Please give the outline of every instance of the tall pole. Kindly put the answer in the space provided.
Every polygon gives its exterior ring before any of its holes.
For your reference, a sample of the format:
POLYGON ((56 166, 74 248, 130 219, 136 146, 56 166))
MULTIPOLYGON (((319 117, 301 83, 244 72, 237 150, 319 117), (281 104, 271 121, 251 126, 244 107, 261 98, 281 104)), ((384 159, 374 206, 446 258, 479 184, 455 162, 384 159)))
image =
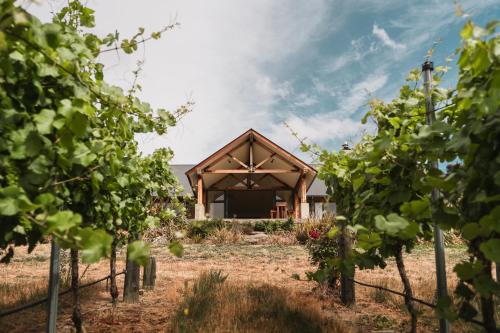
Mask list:
POLYGON ((58 244, 52 238, 51 245, 50 269, 49 278, 48 305, 47 316, 46 333, 56 333, 57 316, 58 308, 59 279, 59 254, 60 252, 58 244))
MULTIPOLYGON (((345 272, 341 272, 340 278, 341 290, 341 301, 345 306, 350 306, 355 304, 355 291, 354 278, 355 270, 353 270, 352 274, 345 272)), ((340 221, 340 241, 339 254, 344 263, 347 260, 351 253, 352 249, 352 243, 350 235, 347 230, 347 221, 340 221)), ((342 146, 342 151, 348 154, 351 149, 346 141, 342 146)), ((347 216, 347 212, 342 212, 345 213, 347 216)))
MULTIPOLYGON (((448 296, 447 289, 445 258, 443 234, 437 223, 434 223, 434 237, 435 255, 436 267, 437 289, 437 294, 439 299, 443 298, 448 296)), ((432 100, 432 80, 433 62, 426 60, 422 66, 422 70, 424 78, 424 88, 426 112, 426 119, 427 125, 431 125, 435 120, 434 106, 432 100)), ((440 333, 449 333, 449 322, 441 318, 439 321, 440 333)), ((439 193, 437 188, 432 188, 431 198, 432 202, 436 202, 439 198, 439 193)), ((438 161, 431 161, 431 166, 436 169, 438 168, 438 161)))

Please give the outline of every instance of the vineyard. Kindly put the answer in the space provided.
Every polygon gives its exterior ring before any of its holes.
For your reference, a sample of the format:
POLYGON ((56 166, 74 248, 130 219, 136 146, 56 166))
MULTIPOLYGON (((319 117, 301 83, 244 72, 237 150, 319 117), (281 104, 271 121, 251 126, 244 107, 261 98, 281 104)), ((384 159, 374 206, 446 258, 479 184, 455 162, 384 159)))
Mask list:
POLYGON ((222 221, 187 221, 179 183, 170 167, 174 152, 164 147, 145 157, 138 148, 137 135, 148 133, 165 134, 193 108, 190 100, 175 110, 155 109, 137 97, 142 88, 138 81, 143 63, 138 62, 132 86, 127 90, 105 83, 105 66, 98 61, 103 53, 118 52, 124 56, 136 52, 141 45, 155 42, 165 34, 176 32, 177 22, 148 34, 143 27, 127 39, 117 32, 100 37, 91 32, 95 24, 94 11, 78 0, 70 1, 45 24, 11 0, 0 0, 0 279, 0 331, 119 331, 123 330, 201 332, 210 327, 210 331, 343 332, 385 329, 425 332, 471 331, 500 332, 500 39, 497 20, 482 27, 466 21, 456 53, 459 79, 451 90, 439 87, 453 59, 434 67, 431 48, 421 68, 411 70, 397 97, 390 102, 371 98, 363 123, 374 130, 339 150, 329 151, 303 137, 287 125, 302 147, 320 164, 319 177, 324 180, 338 214, 308 221, 262 222, 262 239, 255 244, 248 235, 257 232, 250 226, 235 226, 222 221), (245 299, 244 306, 227 300, 245 299))

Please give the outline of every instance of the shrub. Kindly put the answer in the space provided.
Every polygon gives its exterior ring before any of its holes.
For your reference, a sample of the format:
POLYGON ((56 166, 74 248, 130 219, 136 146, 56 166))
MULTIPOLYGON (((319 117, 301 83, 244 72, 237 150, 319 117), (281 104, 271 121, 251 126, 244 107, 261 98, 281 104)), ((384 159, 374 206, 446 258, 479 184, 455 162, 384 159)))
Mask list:
POLYGON ((226 225, 224 221, 220 219, 213 219, 209 220, 205 220, 195 221, 191 222, 188 226, 188 231, 187 233, 188 237, 193 238, 197 237, 203 239, 212 234, 216 231, 222 229, 226 227, 226 225))
MULTIPOLYGON (((332 259, 339 257, 339 240, 338 236, 331 237, 327 234, 334 226, 334 218, 323 218, 318 225, 311 227, 307 233, 309 238, 306 244, 309 252, 311 263, 318 266, 318 270, 315 272, 307 272, 306 274, 309 279, 316 281, 321 284, 325 284, 330 289, 334 289, 336 288, 339 276, 339 271, 331 265, 332 259)), ((304 229, 303 233, 306 232, 304 229)))
POLYGON ((293 218, 289 217, 286 221, 277 220, 261 221, 255 223, 254 228, 255 231, 262 231, 268 234, 270 234, 279 231, 292 231, 294 227, 295 224, 293 218))
POLYGON ((240 242, 242 237, 242 235, 240 231, 236 228, 224 228, 220 229, 217 229, 208 236, 207 238, 211 243, 218 244, 235 244, 240 242))

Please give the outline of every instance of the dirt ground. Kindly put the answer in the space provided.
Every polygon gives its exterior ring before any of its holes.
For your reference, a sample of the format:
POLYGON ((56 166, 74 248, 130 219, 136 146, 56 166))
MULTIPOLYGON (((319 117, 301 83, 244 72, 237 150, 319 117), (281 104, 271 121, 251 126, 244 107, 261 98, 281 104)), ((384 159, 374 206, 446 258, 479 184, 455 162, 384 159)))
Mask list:
MULTIPOLYGON (((260 245, 238 244, 230 245, 186 244, 183 258, 176 258, 170 254, 166 245, 160 242, 153 245, 152 252, 157 261, 157 281, 155 291, 144 291, 139 304, 130 305, 120 302, 115 310, 111 308, 109 295, 106 289, 106 281, 82 291, 82 308, 86 331, 91 332, 156 332, 169 331, 169 321, 177 309, 183 292, 188 284, 202 272, 210 269, 221 270, 228 275, 228 281, 239 283, 266 283, 285 288, 290 292, 315 302, 323 311, 325 316, 344 323, 347 331, 358 332, 402 332, 407 330, 408 318, 401 298, 360 286, 356 286, 356 305, 350 308, 340 305, 337 296, 325 295, 317 286, 315 282, 307 281, 305 273, 314 269, 309 263, 306 249, 298 245, 260 245), (301 279, 292 278, 297 274, 301 279)), ((47 283, 50 246, 45 244, 36 248, 33 253, 27 255, 25 247, 18 249, 12 263, 0 266, 0 309, 9 308, 16 304, 43 297, 47 283)), ((412 254, 405 256, 406 264, 416 297, 432 302, 434 297, 434 261, 433 248, 427 245, 417 247, 412 254)), ((42 305, 32 309, 0 319, 0 332, 44 332, 45 309, 42 305)), ((356 279, 369 283, 383 285, 393 289, 402 290, 396 268, 392 261, 385 270, 363 271, 356 272, 356 279)), ((64 332, 71 331, 71 298, 67 295, 60 298, 60 312, 58 320, 58 331, 64 332)), ((452 266, 465 255, 462 247, 447 247, 446 254, 450 289, 454 286, 452 266)), ((83 280, 92 281, 107 275, 109 265, 107 260, 89 266, 83 280)), ((420 332, 432 332, 436 330, 437 322, 431 311, 419 307, 422 311, 419 321, 420 332)), ((124 252, 119 255, 118 272, 124 268, 124 252)), ((463 324, 453 324, 452 331, 467 331, 463 324)), ((123 284, 123 275, 117 280, 121 292, 123 284)), ((84 271, 87 266, 82 264, 80 270, 84 271)))

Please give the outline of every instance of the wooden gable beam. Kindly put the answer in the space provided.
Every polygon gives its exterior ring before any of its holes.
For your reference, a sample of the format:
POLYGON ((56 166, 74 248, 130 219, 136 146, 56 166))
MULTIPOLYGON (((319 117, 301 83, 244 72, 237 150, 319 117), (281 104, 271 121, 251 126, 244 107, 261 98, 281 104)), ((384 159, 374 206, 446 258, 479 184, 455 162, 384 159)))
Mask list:
POLYGON ((259 163, 255 166, 255 169, 258 169, 260 167, 275 156, 276 154, 277 153, 272 153, 272 154, 259 163))
POLYGON ((227 148, 225 149, 229 149, 226 153, 210 162, 205 168, 206 169, 211 167, 221 161, 222 159, 227 158, 227 154, 232 152, 238 149, 244 145, 249 141, 247 140, 244 141, 237 145, 233 148, 227 148))
POLYGON ((226 179, 232 175, 229 174, 227 175, 226 175, 211 185, 210 188, 214 188, 224 181, 226 179))
POLYGON ((271 149, 267 147, 263 144, 257 141, 255 141, 255 143, 270 153, 274 153, 276 157, 289 165, 293 167, 297 167, 297 166, 288 160, 284 158, 275 152, 271 150, 271 149))
POLYGON ((281 173, 299 173, 300 171, 296 169, 258 169, 253 171, 242 169, 218 169, 216 170, 207 170, 203 173, 210 174, 232 174, 230 173, 239 174, 249 174, 254 173, 258 174, 267 173, 271 174, 276 173, 280 174, 281 173))
POLYGON ((234 156, 229 153, 226 155, 231 158, 231 159, 235 161, 242 166, 247 169, 250 169, 250 167, 240 160, 234 156))
POLYGON ((245 186, 249 186, 246 184, 245 184, 244 180, 242 180, 238 178, 232 173, 228 175, 233 178, 240 183, 245 186))

